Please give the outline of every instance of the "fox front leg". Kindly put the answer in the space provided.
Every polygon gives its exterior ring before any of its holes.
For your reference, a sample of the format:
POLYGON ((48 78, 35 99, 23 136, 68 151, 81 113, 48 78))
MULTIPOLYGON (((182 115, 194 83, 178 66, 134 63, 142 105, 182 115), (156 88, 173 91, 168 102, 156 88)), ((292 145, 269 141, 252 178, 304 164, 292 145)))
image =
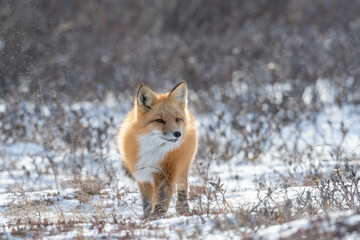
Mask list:
POLYGON ((189 214, 188 192, 188 188, 187 173, 186 176, 183 176, 177 184, 177 193, 176 208, 176 212, 179 214, 189 214))
POLYGON ((152 209, 153 191, 153 187, 151 184, 151 183, 146 182, 144 183, 139 183, 140 192, 141 192, 142 201, 142 205, 145 219, 149 217, 152 209))
POLYGON ((164 179, 163 179, 158 186, 154 198, 152 213, 151 213, 150 217, 154 219, 161 217, 165 215, 169 207, 169 206, 173 192, 173 187, 171 183, 164 179))

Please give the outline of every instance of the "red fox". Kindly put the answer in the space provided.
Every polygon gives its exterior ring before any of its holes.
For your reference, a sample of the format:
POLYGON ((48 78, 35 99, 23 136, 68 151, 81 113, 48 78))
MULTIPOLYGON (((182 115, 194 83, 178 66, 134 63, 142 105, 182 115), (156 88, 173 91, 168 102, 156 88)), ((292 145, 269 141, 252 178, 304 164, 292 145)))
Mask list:
POLYGON ((189 212, 188 195, 188 175, 191 164, 197 152, 197 131, 195 119, 187 106, 187 86, 186 82, 180 82, 174 89, 167 93, 162 94, 158 94, 152 91, 147 85, 140 85, 134 104, 133 108, 128 114, 120 126, 117 138, 117 148, 121 155, 123 166, 126 172, 137 181, 141 193, 144 218, 150 217, 154 218, 165 215, 168 209, 172 196, 175 184, 177 191, 176 211, 181 214, 189 212))

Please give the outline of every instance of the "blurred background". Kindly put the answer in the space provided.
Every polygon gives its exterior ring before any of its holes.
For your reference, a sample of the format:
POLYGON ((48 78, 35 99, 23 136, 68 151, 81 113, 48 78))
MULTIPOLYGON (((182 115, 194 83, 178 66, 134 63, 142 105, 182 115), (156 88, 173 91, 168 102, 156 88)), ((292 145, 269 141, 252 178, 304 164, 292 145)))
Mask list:
MULTIPOLYGON (((358 105, 360 101, 360 1, 348 0, 338 1, 330 0, 306 1, 288 0, 269 1, 215 0, 142 0, 71 1, 67 0, 0 0, 0 116, 2 123, 1 142, 30 141, 43 141, 44 125, 53 138, 72 144, 78 138, 81 142, 88 133, 76 134, 87 127, 89 123, 78 125, 75 120, 87 114, 81 111, 85 105, 73 106, 77 102, 90 102, 99 106, 110 103, 124 107, 119 110, 120 117, 108 114, 110 125, 115 127, 130 108, 138 86, 142 83, 147 83, 156 91, 167 91, 180 81, 185 80, 189 84, 191 108, 199 115, 200 122, 205 125, 203 143, 219 145, 217 136, 223 136, 222 149, 216 149, 223 159, 230 158, 244 148, 253 153, 245 152, 245 158, 254 159, 272 143, 266 142, 272 134, 288 124, 310 119, 326 105, 358 105), (241 137, 241 144, 231 141, 241 137), (214 137, 205 135, 214 130, 214 137), (209 116, 201 119, 202 114, 209 116)), ((90 146, 84 142, 81 146, 90 146)), ((98 116, 105 114, 97 112, 98 116)))
MULTIPOLYGON (((360 45, 360 1, 308 0, 249 1, 235 0, 222 1, 212 0, 158 0, 142 1, 138 0, 106 1, 35 0, 27 1, 0 0, 0 90, 1 98, 6 101, 11 98, 33 100, 35 94, 42 86, 44 99, 52 100, 64 97, 76 100, 85 100, 103 99, 108 92, 118 93, 129 90, 133 93, 140 83, 145 82, 157 89, 165 90, 181 80, 186 80, 194 92, 207 91, 216 86, 225 87, 229 84, 246 83, 249 91, 265 84, 288 83, 293 87, 290 93, 293 97, 302 95, 306 87, 313 84, 320 78, 325 78, 338 87, 347 94, 337 96, 339 101, 347 100, 348 91, 359 87, 360 45), (343 85, 349 78, 353 78, 347 86, 343 85)), ((224 97, 229 96, 238 88, 234 85, 224 97)), ((350 98, 359 102, 359 94, 350 98)))

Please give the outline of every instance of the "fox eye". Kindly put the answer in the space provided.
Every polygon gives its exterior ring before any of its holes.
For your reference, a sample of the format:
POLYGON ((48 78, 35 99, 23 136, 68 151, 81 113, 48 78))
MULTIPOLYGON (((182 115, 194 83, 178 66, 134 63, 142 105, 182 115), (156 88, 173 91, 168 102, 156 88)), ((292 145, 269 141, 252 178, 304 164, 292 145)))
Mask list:
POLYGON ((159 123, 165 124, 164 123, 166 122, 162 119, 156 119, 155 121, 159 123))
POLYGON ((180 121, 180 118, 176 118, 175 121, 178 122, 180 121))

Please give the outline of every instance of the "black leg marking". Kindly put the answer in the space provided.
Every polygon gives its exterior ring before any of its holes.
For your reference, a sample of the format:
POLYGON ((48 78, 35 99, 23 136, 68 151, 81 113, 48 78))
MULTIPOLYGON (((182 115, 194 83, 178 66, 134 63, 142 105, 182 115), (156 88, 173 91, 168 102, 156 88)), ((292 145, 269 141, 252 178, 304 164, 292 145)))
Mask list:
POLYGON ((163 185, 159 187, 158 194, 158 201, 155 205, 151 214, 151 217, 155 219, 159 217, 161 217, 165 215, 168 209, 171 197, 171 190, 168 188, 172 187, 166 184, 163 184, 163 185))
POLYGON ((148 218, 151 212, 152 207, 150 202, 144 197, 142 198, 143 210, 144 214, 144 218, 148 218))
POLYGON ((187 198, 187 195, 185 190, 180 190, 182 191, 178 191, 178 201, 181 202, 185 202, 187 198))
POLYGON ((189 212, 189 206, 187 198, 187 191, 185 190, 181 190, 179 191, 178 191, 177 195, 176 210, 178 214, 188 214, 189 212))
POLYGON ((165 215, 166 211, 164 208, 164 204, 163 203, 159 203, 155 205, 154 211, 154 215, 158 216, 162 216, 165 215))

